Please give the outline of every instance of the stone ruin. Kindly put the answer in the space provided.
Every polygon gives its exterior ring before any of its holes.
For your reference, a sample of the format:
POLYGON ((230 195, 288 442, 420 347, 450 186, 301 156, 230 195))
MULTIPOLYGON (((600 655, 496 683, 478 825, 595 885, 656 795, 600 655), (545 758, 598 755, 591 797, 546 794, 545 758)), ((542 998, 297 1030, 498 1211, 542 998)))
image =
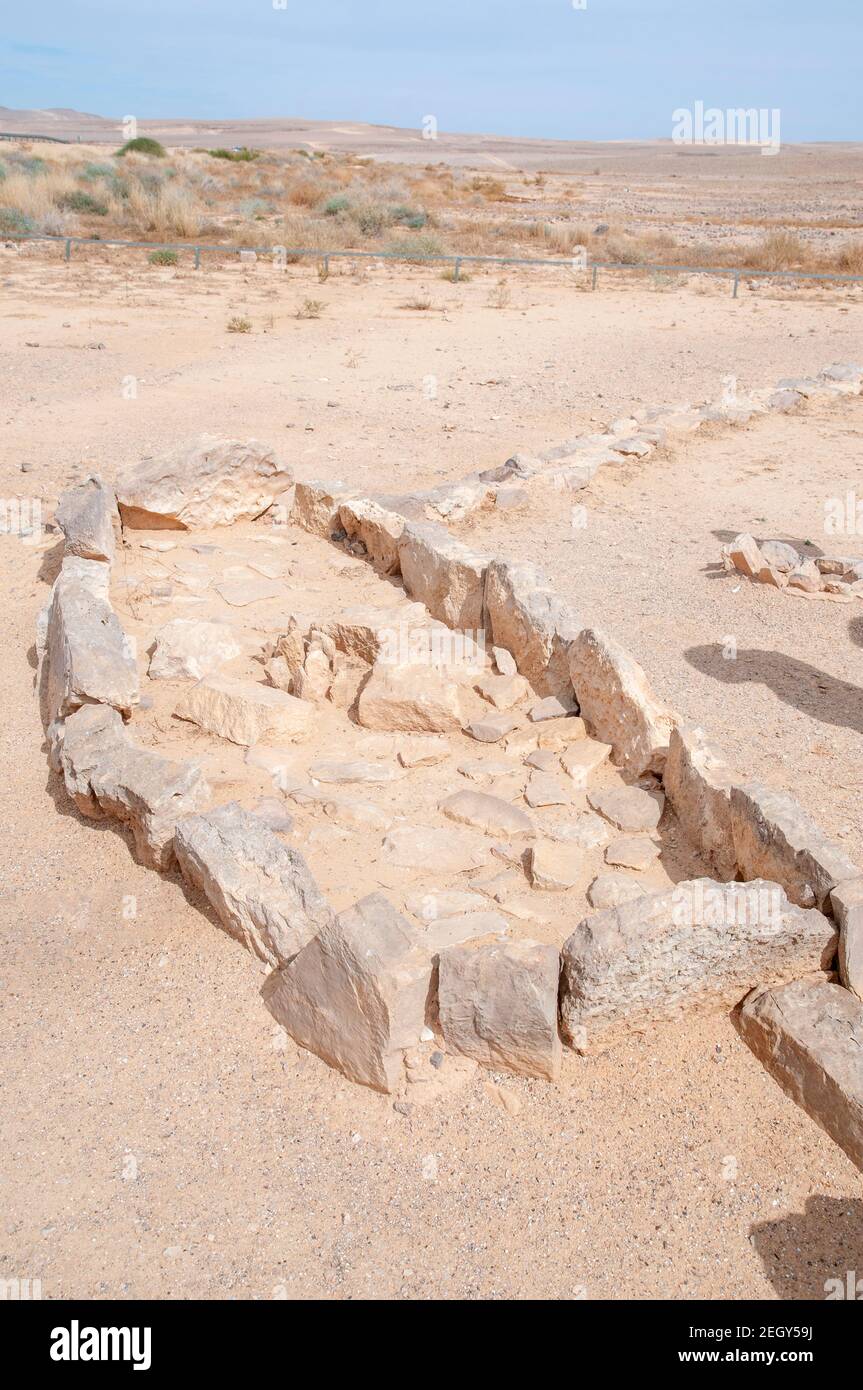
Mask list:
POLYGON ((851 603, 856 598, 863 598, 863 558, 837 555, 804 555, 794 546, 783 540, 766 540, 759 543, 750 533, 742 533, 722 549, 722 561, 724 569, 742 574, 754 582, 766 584, 804 598, 823 598, 838 602, 851 603))
MULTIPOLYGON (((265 1004, 294 1040, 358 1083, 421 1103, 485 1067, 555 1082, 566 1045, 585 1055, 686 1012, 733 1008, 741 1035, 779 1083, 863 1169, 863 872, 790 796, 737 775, 700 729, 687 727, 652 693, 643 670, 609 634, 584 625, 539 571, 472 551, 439 523, 476 505, 512 505, 513 484, 572 467, 577 486, 587 464, 559 461, 596 450, 572 448, 532 470, 511 459, 499 473, 402 499, 357 495, 342 485, 300 480, 262 444, 205 437, 133 469, 111 490, 96 476, 63 494, 56 514, 65 553, 38 632, 38 686, 51 764, 84 817, 115 820, 130 832, 138 858, 158 871, 177 870, 225 929, 263 962, 265 1004)), ((814 385, 828 393, 860 391, 863 372, 837 386, 827 371, 814 385)), ((786 385, 770 409, 800 404, 806 392, 786 385)), ((657 437, 680 407, 652 413, 657 437)))

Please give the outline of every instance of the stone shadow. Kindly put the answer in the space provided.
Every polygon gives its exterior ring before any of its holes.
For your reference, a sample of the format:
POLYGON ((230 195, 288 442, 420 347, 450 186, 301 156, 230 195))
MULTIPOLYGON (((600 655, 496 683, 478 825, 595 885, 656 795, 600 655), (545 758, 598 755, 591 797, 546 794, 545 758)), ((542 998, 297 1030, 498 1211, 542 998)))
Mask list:
MULTIPOLYGON (((847 1299, 857 1280, 863 1280, 863 1200, 851 1198, 833 1198, 819 1195, 807 1198, 805 1211, 753 1225, 750 1232, 751 1241, 763 1263, 766 1274, 781 1300, 826 1300, 829 1294, 847 1299)), ((863 1300, 863 1281, 855 1294, 858 1300, 863 1300)))
MULTIPOLYGON (((684 655, 689 664, 702 673, 726 684, 764 684, 781 700, 818 722, 863 733, 863 688, 835 677, 804 661, 780 652, 754 648, 739 648, 734 659, 726 658, 722 644, 716 643, 686 649, 684 655)), ((863 645, 863 628, 856 639, 863 645)))

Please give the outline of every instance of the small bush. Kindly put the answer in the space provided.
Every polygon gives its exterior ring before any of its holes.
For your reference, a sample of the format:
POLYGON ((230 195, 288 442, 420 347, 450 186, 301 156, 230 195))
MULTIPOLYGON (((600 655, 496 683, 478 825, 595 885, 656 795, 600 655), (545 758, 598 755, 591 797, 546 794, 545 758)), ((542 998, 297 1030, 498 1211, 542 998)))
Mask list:
POLYGON ((429 219, 425 211, 415 209, 408 206, 400 205, 390 209, 390 220, 394 223, 416 230, 423 228, 429 219))
POLYGON ((836 268, 839 272, 849 274, 863 274, 863 241, 856 241, 848 244, 837 253, 835 261, 836 268))
POLYGON ((32 233, 35 229, 35 225, 32 219, 24 214, 19 209, 7 207, 0 207, 0 235, 32 233))
POLYGON ((176 266, 178 263, 178 252, 168 249, 159 249, 149 253, 148 258, 149 264, 159 266, 176 266))
POLYGON ((319 184, 311 178, 294 183, 288 190, 287 196, 290 205, 310 208, 316 206, 321 196, 321 189, 319 184))
POLYGON ((206 152, 212 157, 234 162, 252 162, 260 158, 261 151, 246 147, 241 147, 236 149, 216 148, 206 152))
POLYGON ((6 177, 6 170, 4 165, 0 162, 0 182, 4 181, 6 177))
POLYGON ((126 142, 117 152, 118 158, 130 153, 137 153, 158 158, 166 158, 166 151, 160 142, 149 137, 138 137, 126 142))
POLYGON ((806 260, 806 249, 800 238, 792 233, 784 231, 770 232, 760 243, 747 252, 744 263, 747 268, 777 271, 798 266, 806 260))
POLYGON ((455 267, 452 266, 443 271, 440 277, 443 280, 452 283, 470 282, 471 276, 460 268, 456 278, 455 267))
POLYGON ((46 161, 40 157, 36 156, 15 156, 14 162, 19 171, 31 177, 46 173, 48 168, 46 161))
POLYGON ((81 176, 85 181, 92 182, 101 178, 112 179, 115 175, 114 167, 110 165, 90 162, 86 165, 81 176))
POLYGON ((324 214, 328 216, 335 216, 342 212, 348 211, 350 207, 349 199, 343 195, 338 195, 328 199, 323 208, 324 214))
POLYGON ((301 306, 297 309, 296 317, 299 319, 318 319, 325 307, 325 302, 309 298, 305 300, 301 306))
POLYGON ((77 190, 61 196, 58 200, 57 204, 62 210, 103 217, 107 216, 109 211, 107 203, 82 190, 77 190))
POLYGON ((250 319, 240 316, 233 316, 228 322, 226 328, 227 332, 232 333, 247 334, 252 331, 252 325, 250 319))
POLYGON ((388 224, 388 213, 386 209, 378 204, 366 203, 355 208, 353 216, 362 235, 373 238, 381 235, 388 224))
POLYGON ((426 258, 444 254, 443 247, 436 237, 429 235, 424 236, 408 237, 390 243, 387 249, 403 258, 409 262, 421 262, 426 258))
POLYGON ((422 312, 429 311, 434 307, 431 299, 426 297, 416 297, 404 302, 400 307, 407 310, 422 312))

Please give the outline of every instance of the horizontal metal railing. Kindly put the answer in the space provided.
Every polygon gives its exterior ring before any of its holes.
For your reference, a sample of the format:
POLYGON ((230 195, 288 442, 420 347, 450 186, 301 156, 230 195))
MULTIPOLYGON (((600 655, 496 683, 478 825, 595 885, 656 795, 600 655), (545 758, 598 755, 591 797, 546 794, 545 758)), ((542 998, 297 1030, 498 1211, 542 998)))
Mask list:
POLYGON ((454 253, 422 255, 410 252, 333 250, 272 245, 264 247, 239 247, 185 243, 129 241, 114 238, 80 237, 19 232, 0 235, 0 241, 45 241, 65 244, 65 260, 71 260, 72 245, 115 246, 152 251, 162 250, 193 253, 195 269, 200 268, 202 254, 230 256, 252 253, 272 257, 278 262, 312 256, 328 268, 330 260, 339 258, 401 261, 407 263, 436 263, 452 265, 456 282, 463 264, 546 266, 591 273, 594 290, 599 269, 661 274, 730 276, 733 280, 733 297, 737 297, 740 280, 752 278, 863 283, 863 276, 834 272, 813 272, 786 270, 762 270, 739 267, 682 265, 591 260, 582 263, 580 259, 502 257, 454 253))

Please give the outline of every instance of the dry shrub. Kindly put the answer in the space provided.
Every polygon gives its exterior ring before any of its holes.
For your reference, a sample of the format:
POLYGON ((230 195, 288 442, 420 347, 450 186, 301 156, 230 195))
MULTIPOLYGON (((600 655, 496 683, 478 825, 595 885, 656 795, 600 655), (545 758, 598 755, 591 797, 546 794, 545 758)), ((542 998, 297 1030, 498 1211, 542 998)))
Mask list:
POLYGON ((288 202, 294 206, 311 208, 316 206, 321 199, 322 191, 319 183, 309 179, 301 179, 291 185, 287 193, 288 202))
POLYGON ((842 273, 856 275, 863 275, 863 241, 849 243, 838 251, 835 258, 835 269, 842 273))
POLYGON ((801 239, 788 231, 770 232, 760 243, 746 250, 744 264, 747 268, 774 271, 799 267, 806 263, 808 256, 807 250, 801 239))

